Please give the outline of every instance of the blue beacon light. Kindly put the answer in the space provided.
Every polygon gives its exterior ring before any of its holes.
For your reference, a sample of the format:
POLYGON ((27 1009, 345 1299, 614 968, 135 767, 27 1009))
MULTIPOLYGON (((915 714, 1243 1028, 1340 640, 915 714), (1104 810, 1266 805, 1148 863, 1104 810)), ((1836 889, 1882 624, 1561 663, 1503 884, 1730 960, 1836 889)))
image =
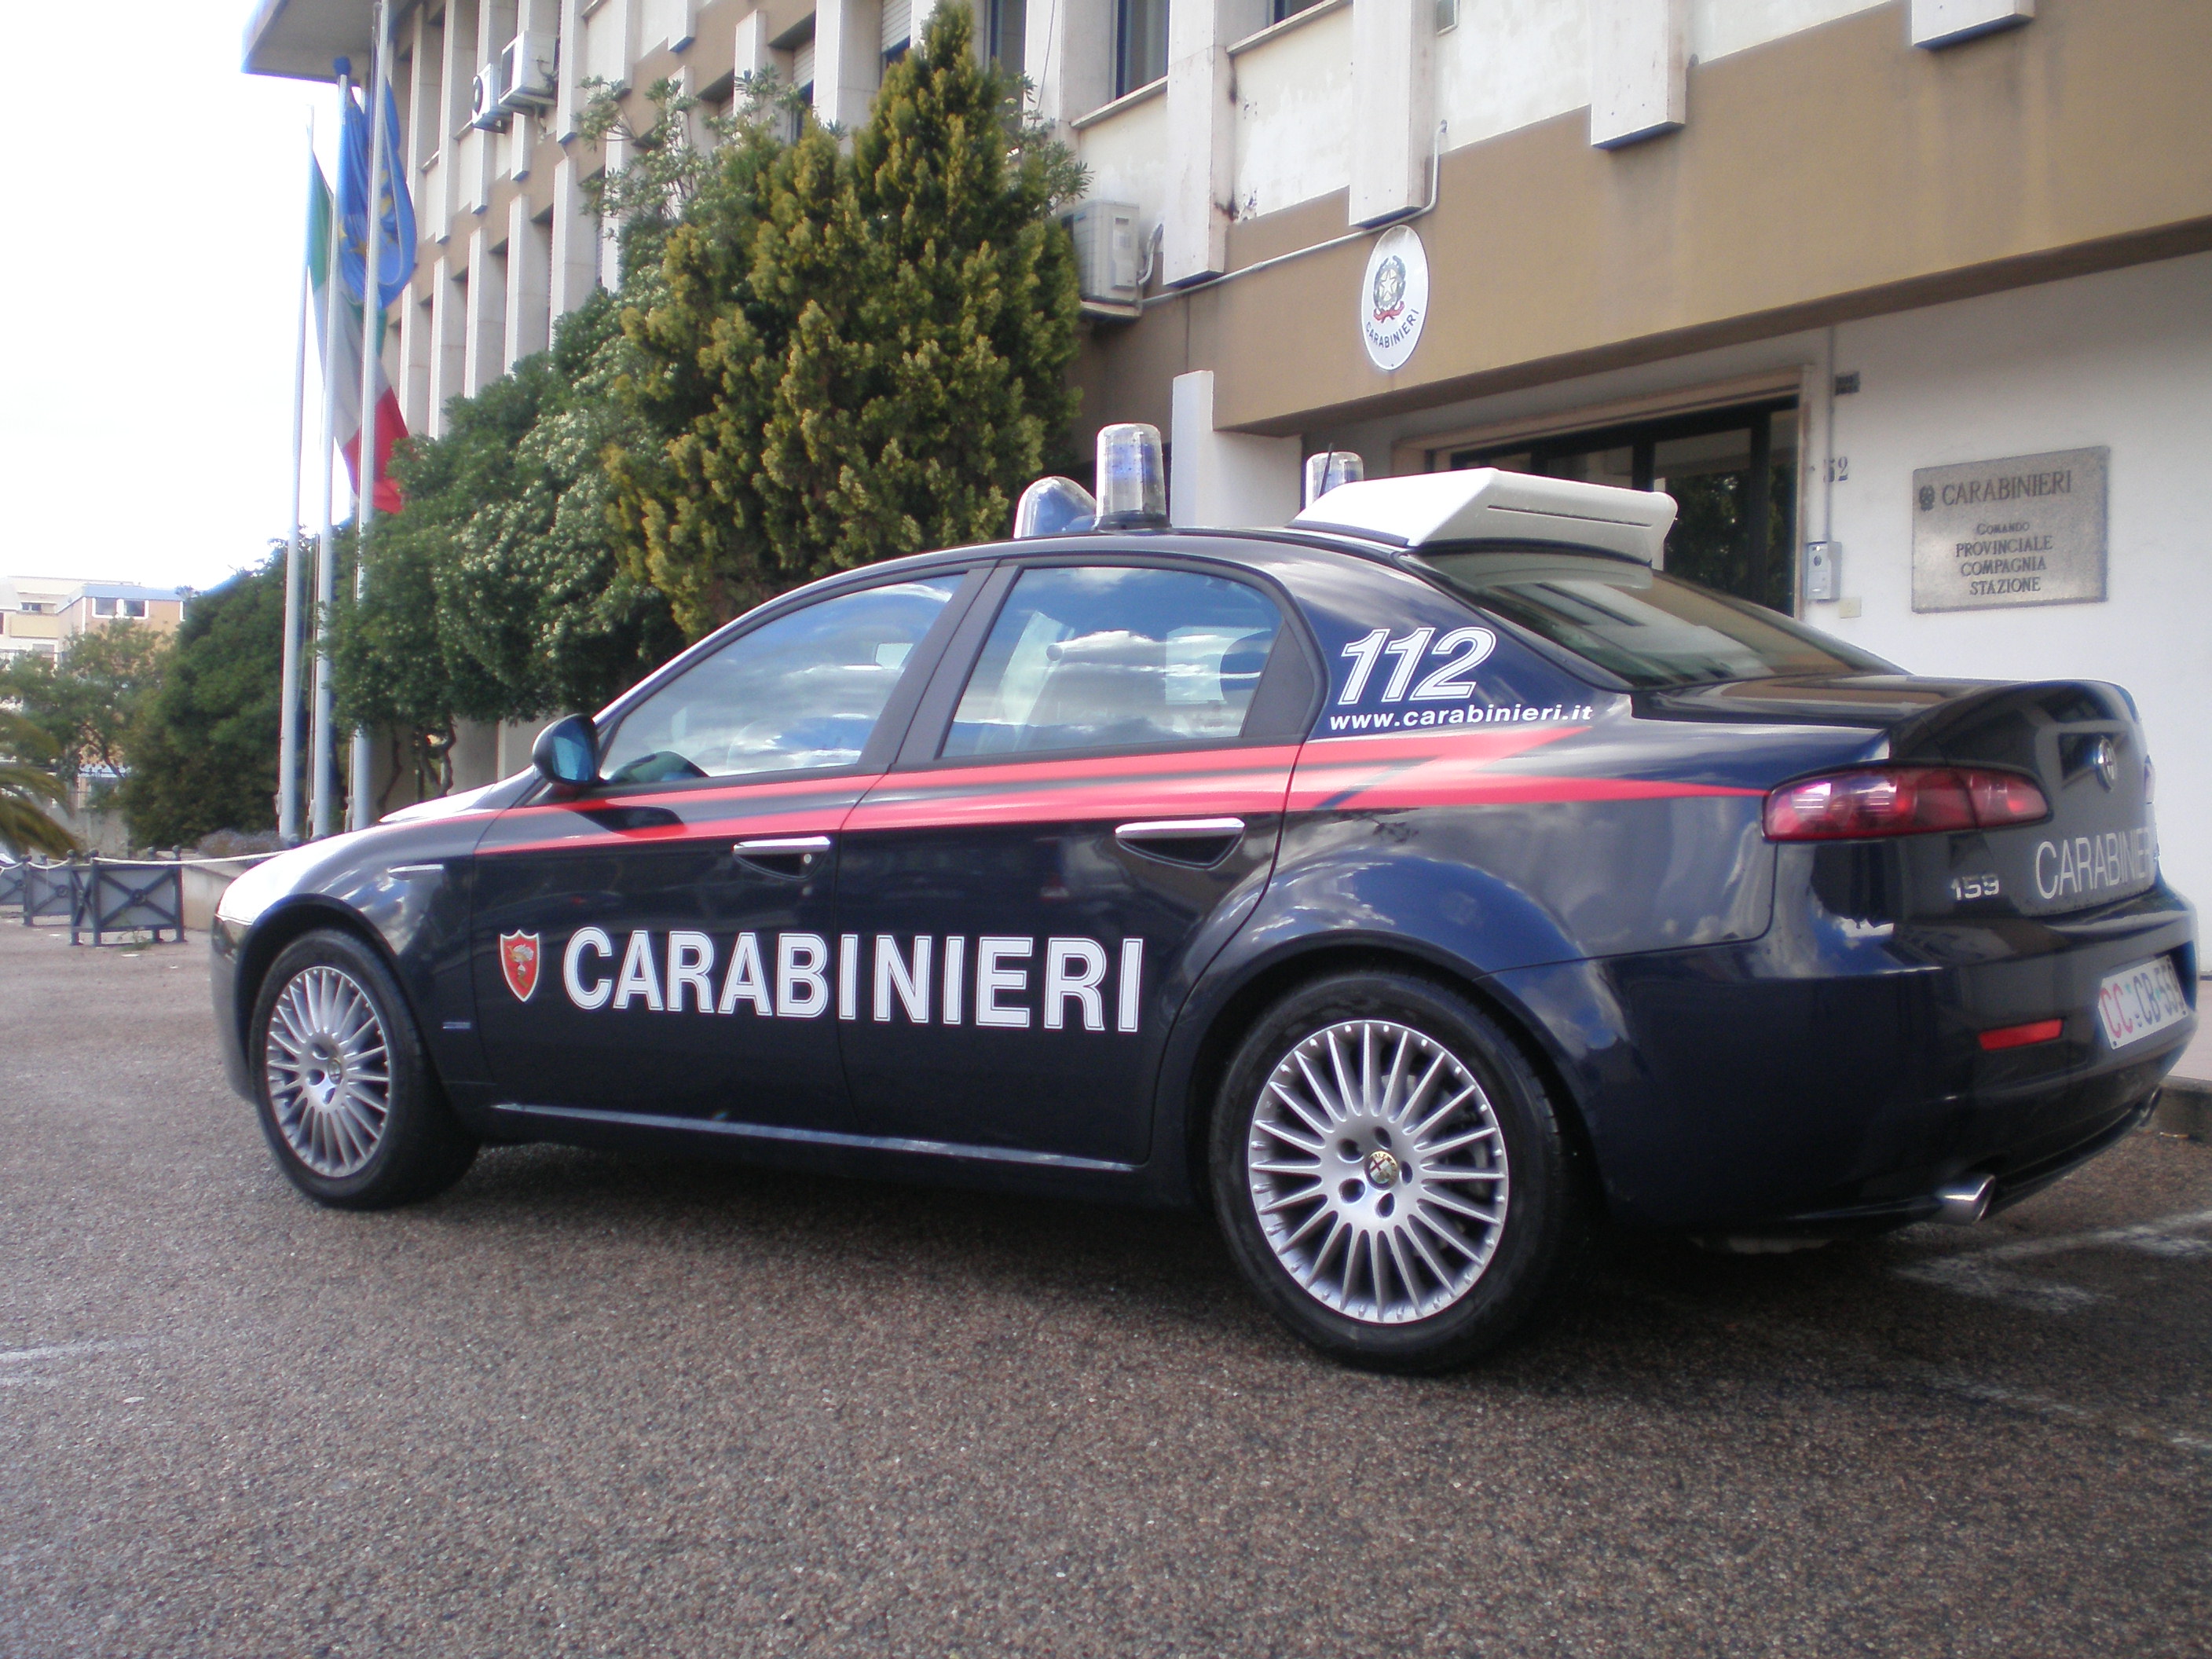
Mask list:
POLYGON ((1098 485, 1097 527, 1103 529, 1165 528, 1169 524, 1162 440, 1158 428, 1145 422, 1110 424, 1100 429, 1097 441, 1097 475, 1098 485))

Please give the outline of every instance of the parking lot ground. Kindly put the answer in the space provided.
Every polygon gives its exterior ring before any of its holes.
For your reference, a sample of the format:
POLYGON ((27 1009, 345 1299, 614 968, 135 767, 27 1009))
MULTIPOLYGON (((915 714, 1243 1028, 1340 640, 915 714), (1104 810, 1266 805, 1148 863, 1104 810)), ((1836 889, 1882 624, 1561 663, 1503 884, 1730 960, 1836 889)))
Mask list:
POLYGON ((1654 1242, 1614 1241, 1551 1326, 1483 1368, 1417 1382, 1340 1370, 1292 1343, 1249 1299, 1206 1220, 544 1148, 495 1150, 440 1201, 381 1216, 321 1212, 285 1184, 215 1060, 202 944, 99 952, 0 921, 0 1654, 103 1654, 2154 1655, 2212 1652, 2212 1146, 2146 1132, 2051 1191, 1969 1232, 1928 1228, 1799 1255, 1723 1258, 1654 1242))

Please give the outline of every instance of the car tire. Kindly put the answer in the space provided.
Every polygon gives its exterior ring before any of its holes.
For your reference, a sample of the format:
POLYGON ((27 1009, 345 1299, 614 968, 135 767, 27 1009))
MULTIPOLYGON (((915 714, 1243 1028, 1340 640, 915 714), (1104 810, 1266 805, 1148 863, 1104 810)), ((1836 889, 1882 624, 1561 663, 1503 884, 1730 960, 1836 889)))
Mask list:
POLYGON ((1301 987, 1269 1009, 1248 1033, 1228 1066, 1212 1117, 1209 1161, 1215 1210, 1238 1267, 1265 1304, 1301 1339, 1332 1356, 1370 1369, 1421 1373, 1461 1367, 1504 1341, 1545 1305, 1582 1257, 1594 1211, 1582 1158, 1545 1082, 1498 1024, 1456 992, 1409 973, 1335 975, 1301 987))
POLYGON ((399 986, 376 951, 349 933, 327 928, 308 933, 283 949, 262 984, 246 1038, 261 1127, 280 1167, 300 1191, 326 1206, 363 1210, 389 1207, 434 1196, 458 1182, 473 1161, 479 1143, 457 1121, 439 1084, 399 986))

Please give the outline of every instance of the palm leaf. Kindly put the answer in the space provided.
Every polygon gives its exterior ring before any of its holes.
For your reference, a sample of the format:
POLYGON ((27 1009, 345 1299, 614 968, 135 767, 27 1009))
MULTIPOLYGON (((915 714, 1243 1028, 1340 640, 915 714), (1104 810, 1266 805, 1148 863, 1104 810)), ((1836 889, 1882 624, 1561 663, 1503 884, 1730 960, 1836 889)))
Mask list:
POLYGON ((35 768, 0 762, 0 842, 21 851, 65 855, 79 850, 78 840, 40 808, 40 800, 59 804, 66 798, 58 781, 35 768))

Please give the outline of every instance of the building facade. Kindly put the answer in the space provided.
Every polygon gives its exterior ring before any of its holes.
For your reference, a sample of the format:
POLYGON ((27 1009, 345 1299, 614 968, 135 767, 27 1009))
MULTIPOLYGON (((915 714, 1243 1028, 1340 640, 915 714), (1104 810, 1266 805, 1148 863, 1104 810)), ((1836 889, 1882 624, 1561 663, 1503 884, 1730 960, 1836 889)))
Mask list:
MULTIPOLYGON (((1038 110, 1086 163, 1082 425, 1146 419, 1169 434, 1172 514, 1184 524, 1277 523, 1297 508, 1302 458, 1326 448, 1359 453, 1370 476, 1489 464, 1666 489, 1682 504, 1670 567, 1808 620, 1917 672, 2116 679, 2134 691, 2150 730, 2167 866, 2184 890, 2212 893, 2212 756, 2195 725, 2212 702, 2212 589, 2197 459, 2212 439, 2212 149, 2201 133, 2212 9, 2199 0, 984 0, 981 46, 1028 74, 1038 110)), ((431 0, 398 8, 395 79, 423 238, 393 360, 410 427, 436 432, 442 404, 545 344, 551 320, 611 276, 610 244, 584 206, 583 181, 605 163, 574 132, 591 77, 638 89, 669 76, 717 107, 745 70, 773 67, 831 121, 860 120, 884 64, 922 25, 930 0, 431 0), (472 127, 471 90, 501 58, 540 69, 543 98, 472 127)), ((333 52, 366 53, 368 0, 266 0, 246 39, 249 68, 326 77, 333 52)), ((470 775, 521 764, 522 743, 475 739, 470 775)))
POLYGON ((185 590, 155 588, 119 582, 24 575, 0 577, 0 667, 20 656, 37 656, 55 661, 71 639, 91 629, 116 623, 149 627, 167 635, 179 625, 189 595, 185 590))

